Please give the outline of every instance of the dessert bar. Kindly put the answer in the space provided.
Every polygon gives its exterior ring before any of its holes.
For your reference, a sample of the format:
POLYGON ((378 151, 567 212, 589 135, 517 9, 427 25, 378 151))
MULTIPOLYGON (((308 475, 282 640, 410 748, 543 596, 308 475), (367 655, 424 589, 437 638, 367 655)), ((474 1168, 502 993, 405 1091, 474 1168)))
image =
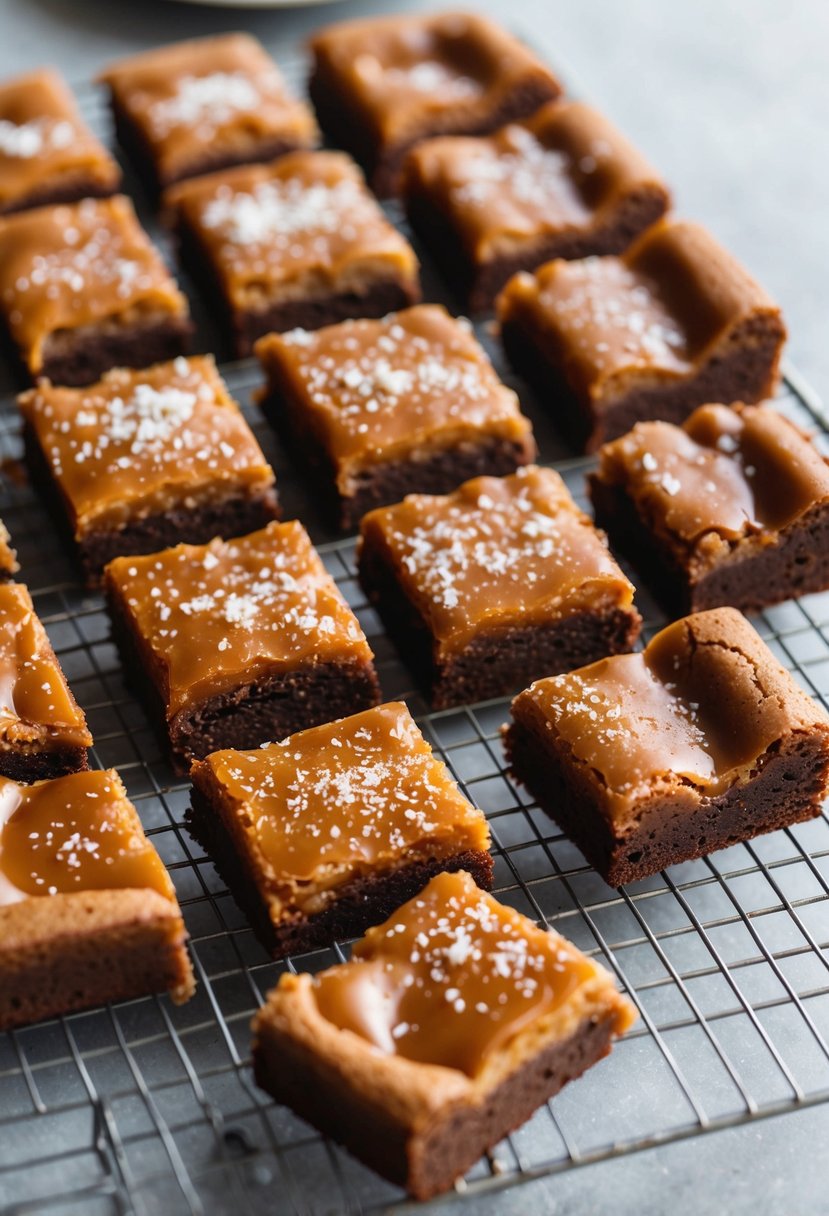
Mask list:
POLYGON ((431 135, 485 133, 530 114, 562 91, 553 74, 524 46, 504 30, 480 16, 467 13, 441 13, 374 18, 337 24, 323 29, 310 41, 314 64, 309 89, 322 126, 333 142, 349 150, 366 168, 373 189, 382 196, 397 192, 404 155, 420 140, 431 135))
POLYGON ((11 540, 8 530, 2 520, 0 520, 0 583, 12 579, 19 569, 16 552, 11 546, 11 540))
POLYGON ((640 153, 598 112, 579 102, 553 101, 519 124, 511 124, 488 136, 441 136, 415 146, 404 166, 402 189, 410 221, 430 248, 450 282, 467 296, 473 312, 490 309, 498 292, 515 272, 534 269, 550 259, 621 253, 668 209, 671 197, 665 185, 640 153))
POLYGON ((515 369, 535 386, 563 432, 590 450, 630 430, 637 421, 658 419, 681 424, 697 406, 710 402, 757 402, 773 394, 786 333, 779 308, 731 255, 697 224, 665 220, 654 226, 623 256, 549 262, 532 275, 523 272, 511 279, 497 300, 504 347, 515 369))
POLYGON ((114 193, 120 188, 121 172, 113 159, 81 119, 75 100, 61 77, 52 69, 40 69, 0 83, 0 214, 53 203, 73 202, 85 197, 103 197, 114 193))
POLYGON ((167 991, 177 1004, 189 999, 195 985, 186 946, 187 935, 169 875, 149 840, 115 770, 83 772, 24 787, 0 776, 0 1030, 94 1006, 167 991))
POLYGON ((603 537, 573 501, 559 474, 533 465, 505 478, 482 477, 469 481, 447 497, 413 495, 392 506, 375 510, 362 519, 357 565, 363 587, 405 659, 427 687, 435 709, 501 696, 543 675, 558 673, 619 651, 630 650, 639 633, 640 618, 633 605, 633 587, 611 556, 603 537))
POLYGON ((87 749, 93 742, 83 712, 75 701, 43 626, 36 613, 28 590, 22 583, 0 582, 0 775, 21 782, 31 782, 87 769, 87 749))
POLYGON ((818 816, 829 784, 829 715, 794 682, 739 610, 721 607, 687 617, 660 631, 639 654, 614 656, 571 673, 541 680, 517 696, 512 707, 513 724, 506 732, 507 751, 514 773, 611 886, 620 886, 735 843, 818 816))
POLYGON ((118 194, 107 200, 86 199, 76 204, 41 208, 0 218, 0 314, 31 378, 45 376, 55 383, 75 385, 89 383, 113 366, 144 366, 180 355, 189 344, 191 328, 187 303, 137 219, 131 201, 118 194))
POLYGON ((118 139, 138 168, 159 189, 188 177, 239 164, 269 160, 288 151, 315 145, 319 136, 311 110, 289 93, 274 62, 255 38, 243 33, 230 33, 153 49, 111 65, 99 78, 109 88, 118 139))
POLYGON ((117 558, 105 568, 104 581, 114 635, 129 675, 143 696, 179 767, 221 748, 253 748, 311 726, 370 707, 380 700, 372 653, 358 623, 299 523, 272 524, 247 536, 198 546, 183 544, 152 555, 117 558))
POLYGON ((481 887, 490 887, 492 874, 488 828, 484 816, 462 794, 443 763, 436 759, 405 705, 393 702, 301 732, 253 751, 218 751, 193 765, 191 830, 211 855, 273 957, 304 952, 355 936, 392 914, 401 903, 417 894, 437 872, 469 870, 481 887))
POLYGON ((328 487, 344 529, 354 528, 364 513, 414 492, 446 493, 476 474, 508 474, 535 458, 536 450, 529 421, 521 414, 515 393, 500 382, 469 324, 451 317, 441 305, 421 305, 378 320, 349 321, 313 332, 299 330, 262 338, 255 347, 269 380, 260 401, 271 422, 288 437, 317 472, 321 488, 328 487))
POLYGON ((706 405, 696 410, 681 428, 665 422, 639 422, 631 432, 600 449, 598 467, 588 480, 597 519, 665 604, 679 613, 729 605, 750 612, 792 597, 829 589, 829 463, 797 426, 768 406, 706 405))
POLYGON ((55 386, 44 380, 18 399, 25 422, 28 459, 33 483, 45 490, 76 546, 89 582, 95 584, 107 562, 116 556, 154 552, 180 542, 205 543, 215 536, 235 536, 264 526, 278 515, 274 475, 235 401, 231 398, 211 356, 180 358, 139 371, 113 369, 98 383, 81 389, 55 386))
POLYGON ((165 193, 164 204, 178 231, 182 253, 209 298, 220 300, 239 355, 249 355, 254 341, 266 333, 302 327, 312 329, 351 317, 377 317, 416 302, 420 297, 418 261, 410 245, 390 223, 366 187, 361 172, 350 158, 340 152, 296 152, 268 165, 246 166, 181 183, 165 193))
POLYGON ((354 946, 351 961, 313 975, 284 973, 254 1020, 254 1070, 258 1084, 317 1128, 346 1146, 356 1157, 421 1200, 446 1190, 485 1152, 526 1121, 539 1106, 610 1051, 613 1039, 628 1029, 637 1016, 632 1003, 618 991, 610 974, 554 931, 543 931, 526 917, 481 891, 467 873, 437 875, 422 892, 354 946))

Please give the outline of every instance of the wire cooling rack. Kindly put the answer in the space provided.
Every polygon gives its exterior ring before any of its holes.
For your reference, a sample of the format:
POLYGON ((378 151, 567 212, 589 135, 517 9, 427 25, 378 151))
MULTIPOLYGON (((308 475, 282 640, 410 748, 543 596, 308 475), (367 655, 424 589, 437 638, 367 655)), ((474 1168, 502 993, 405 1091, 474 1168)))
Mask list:
MULTIPOLYGON (((19 422, 11 394, 0 403, 0 513, 8 524, 36 605, 95 737, 93 764, 117 767, 155 845, 171 872, 187 924, 199 990, 185 1007, 158 996, 73 1015, 0 1036, 0 1212, 140 1216, 367 1213, 402 1210, 405 1197, 256 1089, 249 1064, 250 1017, 284 968, 318 969, 346 957, 341 946, 276 965, 267 957, 208 860, 183 827, 189 785, 173 776, 141 707, 125 685, 100 598, 84 591, 35 493, 21 472, 19 422)), ((492 823, 497 897, 561 932, 610 967, 640 1008, 640 1022, 603 1063, 565 1090, 475 1167, 458 1187, 471 1213, 482 1192, 829 1100, 829 821, 824 817, 681 866, 617 892, 604 884, 505 771, 498 730, 507 717, 507 699, 430 714, 358 589, 354 569, 354 540, 332 540, 314 513, 313 493, 300 483, 249 397, 259 378, 252 361, 223 364, 223 372, 276 469, 287 518, 296 513, 306 524, 375 649, 384 696, 406 698, 432 745, 492 823)), ((809 693, 825 701, 829 690, 829 595, 782 604, 754 620, 774 652, 809 693)), ((546 460, 560 470, 576 498, 584 504, 585 458, 568 458, 532 397, 518 384, 546 460)), ((790 371, 779 395, 779 408, 826 443, 826 425, 814 394, 790 371)), ((102 132, 108 129, 100 97, 88 87, 79 91, 89 121, 102 132)), ((427 299, 445 299, 447 293, 422 249, 427 299)), ((193 293, 202 349, 222 350, 193 293)), ((651 600, 638 594, 648 636, 664 622, 651 600)), ((478 330, 504 380, 512 382, 484 325, 478 330)), ((164 238, 145 206, 142 217, 163 246, 164 238)))

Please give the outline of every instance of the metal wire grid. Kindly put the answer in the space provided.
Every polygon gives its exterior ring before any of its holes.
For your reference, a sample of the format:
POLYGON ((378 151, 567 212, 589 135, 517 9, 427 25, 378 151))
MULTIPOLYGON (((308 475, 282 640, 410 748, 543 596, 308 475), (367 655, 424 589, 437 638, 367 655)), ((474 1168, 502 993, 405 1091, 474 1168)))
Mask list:
MULTIPOLYGON (((118 768, 147 830, 173 877, 190 935, 199 991, 190 1003, 178 1009, 162 996, 61 1018, 0 1036, 0 1209, 5 1213, 296 1213, 301 1216, 403 1209, 402 1195, 255 1089, 249 1067, 249 1020, 284 968, 318 969, 346 956, 347 944, 277 965, 266 956, 207 859, 182 826, 189 786, 173 776, 141 708, 124 683, 100 597, 85 593, 36 496, 19 475, 20 441, 12 398, 0 405, 1 512, 18 548, 24 577, 94 735, 93 763, 118 768)), ((617 892, 607 887, 505 771, 498 732, 508 713, 506 699, 429 715, 354 578, 354 540, 327 542, 323 524, 248 397, 258 375, 250 361, 222 368, 279 476, 283 501, 309 525, 327 566, 359 616, 377 656, 384 695, 406 698, 430 741, 492 823, 498 898, 559 930, 611 968, 638 1005, 642 1019, 603 1064, 561 1094, 475 1168, 458 1188, 472 1203, 483 1191, 829 1100, 829 820, 825 817, 676 868, 617 892)), ((823 594, 768 610, 755 621, 772 649, 809 692, 825 701, 829 692, 829 597, 823 594)), ((524 393, 546 460, 559 468, 576 497, 583 501, 585 459, 564 459, 544 416, 524 393)), ((778 403, 791 418, 826 435, 818 402, 791 372, 778 403)), ((652 601, 638 595, 649 635, 663 623, 652 601)), ((98 126, 93 94, 84 99, 98 126)), ((440 298, 428 273, 429 298, 440 298)))

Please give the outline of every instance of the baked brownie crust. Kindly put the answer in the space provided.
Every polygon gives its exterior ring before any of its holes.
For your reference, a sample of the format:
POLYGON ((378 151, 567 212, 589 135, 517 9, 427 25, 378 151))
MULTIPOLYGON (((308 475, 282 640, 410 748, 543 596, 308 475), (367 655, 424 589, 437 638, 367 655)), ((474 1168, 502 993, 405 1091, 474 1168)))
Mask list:
POLYGON ((58 385, 81 386, 97 381, 108 369, 116 367, 139 368, 173 359, 189 350, 194 327, 189 318, 164 316, 148 324, 126 323, 122 326, 83 329, 56 334, 45 343, 43 365, 39 374, 58 385))
POLYGON ((18 783, 29 784, 39 781, 55 778, 75 772, 88 770, 88 757, 86 747, 73 747, 69 746, 34 751, 15 750, 0 750, 0 776, 9 778, 18 783))

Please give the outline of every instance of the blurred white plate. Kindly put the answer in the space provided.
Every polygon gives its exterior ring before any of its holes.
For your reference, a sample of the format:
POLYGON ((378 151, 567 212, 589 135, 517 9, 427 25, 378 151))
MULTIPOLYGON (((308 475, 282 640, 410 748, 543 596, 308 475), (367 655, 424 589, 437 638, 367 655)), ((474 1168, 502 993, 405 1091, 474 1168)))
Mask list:
POLYGON ((263 8, 281 8, 338 3, 342 0, 177 0, 176 2, 194 5, 205 5, 209 6, 246 9, 263 8))

